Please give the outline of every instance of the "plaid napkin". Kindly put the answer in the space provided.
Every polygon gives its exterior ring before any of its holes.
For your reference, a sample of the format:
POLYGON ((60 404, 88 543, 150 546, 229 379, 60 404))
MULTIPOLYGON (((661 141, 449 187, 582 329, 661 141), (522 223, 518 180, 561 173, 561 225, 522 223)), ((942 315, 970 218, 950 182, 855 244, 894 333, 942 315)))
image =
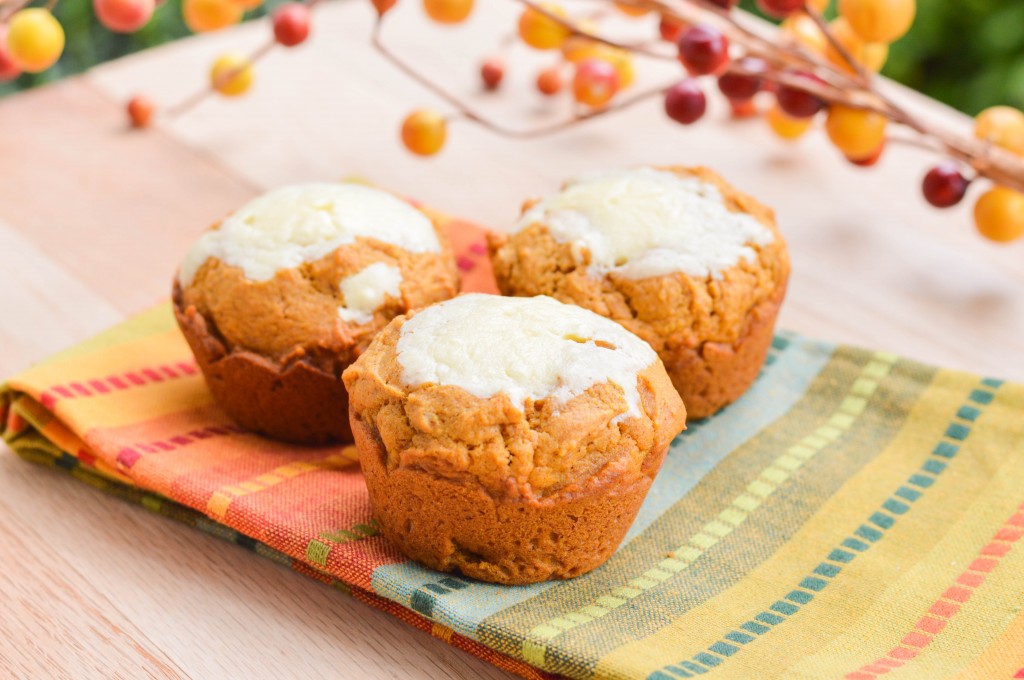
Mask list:
MULTIPOLYGON (((604 567, 572 581, 516 587, 496 586, 431 571, 407 561, 377 533, 353 447, 302 448, 269 441, 236 428, 213 404, 166 303, 12 378, 0 392, 0 426, 10 447, 29 461, 60 467, 87 484, 226 539, 351 594, 491 663, 527 677, 679 679, 693 676, 819 678, 1024 678, 1024 386, 922 365, 884 352, 838 347, 786 333, 776 338, 761 376, 744 399, 678 437, 624 544, 604 567)), ((450 224, 467 290, 494 290, 480 229, 454 221, 450 224)))

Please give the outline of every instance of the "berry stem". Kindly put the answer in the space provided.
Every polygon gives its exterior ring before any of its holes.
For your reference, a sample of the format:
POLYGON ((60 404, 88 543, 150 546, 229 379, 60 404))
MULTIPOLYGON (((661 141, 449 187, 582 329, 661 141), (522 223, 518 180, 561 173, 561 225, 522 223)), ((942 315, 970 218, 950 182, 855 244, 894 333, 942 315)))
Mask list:
MULTIPOLYGON (((371 43, 376 50, 404 74, 430 91, 451 106, 457 112, 450 116, 450 120, 468 120, 505 137, 525 139, 545 136, 568 128, 581 122, 622 110, 661 95, 675 82, 667 83, 638 92, 628 97, 619 98, 614 105, 598 108, 577 108, 570 117, 550 124, 529 128, 510 128, 494 121, 476 111, 456 95, 418 71, 389 48, 382 39, 382 29, 385 17, 378 17, 372 33, 371 43)), ((614 43, 606 43, 616 47, 614 43)))

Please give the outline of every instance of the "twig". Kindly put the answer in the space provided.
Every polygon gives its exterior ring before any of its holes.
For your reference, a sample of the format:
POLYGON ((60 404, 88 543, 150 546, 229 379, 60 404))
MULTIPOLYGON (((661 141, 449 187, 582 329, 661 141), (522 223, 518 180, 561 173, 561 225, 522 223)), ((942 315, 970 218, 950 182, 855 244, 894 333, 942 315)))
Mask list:
POLYGON ((661 94, 676 81, 670 82, 654 88, 648 89, 620 99, 614 105, 585 111, 553 123, 531 128, 519 129, 507 127, 490 119, 471 108, 456 95, 419 72, 387 47, 381 37, 383 17, 378 17, 373 29, 371 42, 374 48, 405 75, 423 86, 455 109, 458 114, 457 118, 467 119, 489 130, 507 137, 525 139, 543 136, 563 130, 581 122, 622 110, 661 94))
MULTIPOLYGON (((172 119, 178 117, 189 111, 202 102, 220 88, 246 69, 251 67, 270 53, 277 45, 276 39, 272 38, 267 42, 257 48, 248 55, 245 63, 224 73, 215 81, 208 84, 204 87, 166 110, 165 117, 172 119)), ((323 0, 305 0, 304 4, 311 10, 323 0)))

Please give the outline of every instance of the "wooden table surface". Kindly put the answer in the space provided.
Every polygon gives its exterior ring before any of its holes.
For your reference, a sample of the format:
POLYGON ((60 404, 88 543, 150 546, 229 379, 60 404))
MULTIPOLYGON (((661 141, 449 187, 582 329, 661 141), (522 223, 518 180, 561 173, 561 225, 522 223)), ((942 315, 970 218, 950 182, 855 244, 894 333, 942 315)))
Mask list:
MULTIPOLYGON (((345 2, 318 7, 312 40, 296 50, 275 53, 259 66, 257 87, 242 101, 209 100, 187 115, 142 134, 125 130, 121 103, 138 90, 170 104, 200 83, 212 58, 225 48, 250 49, 267 35, 264 23, 178 43, 101 67, 86 76, 0 100, 0 274, 4 288, 0 332, 0 375, 7 376, 56 351, 166 297, 172 273, 188 245, 206 225, 259 191, 287 182, 358 175, 494 228, 512 224, 522 199, 551 189, 564 177, 592 169, 639 163, 707 164, 774 208, 792 250, 793 274, 780 325, 813 336, 887 349, 935 363, 1024 381, 1024 246, 996 247, 975 236, 966 206, 941 213, 925 206, 917 187, 930 158, 916 151, 893 148, 873 170, 858 169, 842 162, 819 133, 791 146, 775 140, 759 121, 729 122, 718 104, 701 124, 685 129, 666 120, 655 101, 546 139, 513 142, 464 123, 451 126, 448 147, 434 160, 413 159, 397 143, 397 127, 409 108, 438 103, 369 50, 370 3, 345 2)), ((0 675, 22 677, 278 677, 499 678, 503 673, 375 610, 238 548, 102 495, 59 473, 25 464, 9 453, 0 459, 0 675)), ((406 3, 388 31, 389 40, 413 59, 469 93, 476 87, 476 59, 512 19, 513 3, 491 3, 463 28, 426 27, 417 3, 406 3)), ((533 69, 512 70, 502 96, 473 95, 480 104, 538 120, 551 115, 529 88, 533 69)), ((965 130, 968 120, 914 96, 914 109, 965 130)))

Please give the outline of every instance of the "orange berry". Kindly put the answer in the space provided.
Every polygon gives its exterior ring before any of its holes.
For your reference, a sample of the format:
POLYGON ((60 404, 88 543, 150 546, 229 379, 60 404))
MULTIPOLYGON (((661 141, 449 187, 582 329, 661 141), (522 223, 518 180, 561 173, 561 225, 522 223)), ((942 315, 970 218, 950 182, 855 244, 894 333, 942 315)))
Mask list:
MULTIPOLYGON (((529 6, 519 17, 518 26, 518 34, 526 44, 536 49, 545 50, 559 48, 570 35, 570 29, 529 6)), ((560 5, 549 3, 541 3, 540 6, 548 12, 559 17, 566 17, 566 12, 560 5)))
POLYGON ((243 8, 232 0, 183 0, 182 8, 183 18, 187 27, 194 33, 209 32, 219 30, 238 23, 244 14, 243 8))
POLYGON ((139 128, 143 128, 148 127, 155 112, 155 104, 148 97, 141 95, 135 95, 128 103, 126 108, 132 127, 139 128))
POLYGON ((606 61, 599 59, 590 58, 578 63, 573 81, 573 90, 574 98, 580 103, 593 107, 599 107, 608 103, 620 88, 620 78, 618 72, 613 65, 606 61))
POLYGON ((782 30, 806 48, 815 53, 824 53, 828 42, 825 36, 811 17, 804 13, 799 13, 787 17, 780 26, 782 30))
POLYGON ((65 34, 61 25, 49 10, 41 8, 21 9, 14 13, 9 20, 6 39, 8 53, 21 70, 31 73, 37 73, 47 70, 61 57, 65 43, 65 34))
POLYGON ((436 22, 446 24, 453 24, 460 23, 466 20, 473 10, 474 0, 423 0, 423 7, 429 17, 436 22))
POLYGON ((740 119, 754 117, 758 115, 759 111, 755 103, 753 98, 739 100, 735 99, 729 99, 732 117, 740 119))
POLYGON ((397 0, 371 0, 379 16, 383 16, 388 11, 396 4, 397 0))
POLYGON ((413 112, 403 121, 401 132, 402 141, 408 150, 418 155, 425 156, 433 155, 440 151, 446 140, 446 122, 443 116, 434 110, 421 109, 413 112))
POLYGON ((689 26, 687 23, 674 17, 662 14, 660 18, 659 25, 659 32, 662 40, 672 43, 676 43, 681 35, 689 26))
POLYGON ((614 6, 622 13, 631 17, 640 17, 649 13, 650 9, 641 6, 635 5, 625 2, 614 2, 614 6))
POLYGON ((587 37, 580 35, 571 35, 564 40, 560 47, 563 57, 568 61, 576 63, 592 55, 593 53, 601 44, 587 37))
POLYGON ((884 142, 869 155, 861 157, 852 157, 847 155, 846 158, 851 164, 863 167, 871 167, 878 163, 882 156, 885 149, 885 144, 884 142))
POLYGON ((242 9, 247 11, 256 9, 263 5, 263 0, 231 0, 236 4, 242 8, 242 9))
POLYGON ((882 145, 885 139, 887 120, 883 115, 870 111, 837 105, 833 105, 829 109, 825 125, 826 132, 830 140, 845 156, 855 159, 867 158, 882 145))
POLYGON ((903 36, 910 28, 914 20, 916 11, 916 0, 839 0, 839 14, 847 20, 852 28, 866 43, 891 43, 903 36))
POLYGON ((974 207, 974 218, 977 229, 984 237, 997 242, 1009 242, 1021 237, 1024 233, 1024 194, 1003 186, 996 186, 980 196, 974 207))
POLYGON ((248 58, 240 54, 232 52, 221 55, 214 63, 210 71, 210 78, 211 86, 220 94, 231 97, 240 96, 249 90, 254 80, 254 74, 252 65, 248 58))
POLYGON ((767 111, 765 117, 771 130, 778 136, 783 139, 790 141, 795 140, 804 135, 811 126, 813 118, 794 118, 785 113, 777 104, 767 111))
POLYGON ((546 96, 552 96, 560 92, 563 86, 563 80, 560 66, 556 65, 541 71, 538 75, 536 81, 536 86, 539 92, 546 96))
MULTIPOLYGON (((849 22, 844 17, 839 17, 830 23, 830 27, 834 36, 853 58, 870 71, 878 72, 886 62, 889 52, 889 46, 883 43, 873 43, 865 42, 850 26, 849 22)), ((851 73, 856 71, 831 44, 826 42, 824 54, 827 60, 841 69, 851 73)))
POLYGON ((1024 112, 1008 106, 994 106, 983 111, 976 117, 975 136, 1019 155, 1024 155, 1024 112))

